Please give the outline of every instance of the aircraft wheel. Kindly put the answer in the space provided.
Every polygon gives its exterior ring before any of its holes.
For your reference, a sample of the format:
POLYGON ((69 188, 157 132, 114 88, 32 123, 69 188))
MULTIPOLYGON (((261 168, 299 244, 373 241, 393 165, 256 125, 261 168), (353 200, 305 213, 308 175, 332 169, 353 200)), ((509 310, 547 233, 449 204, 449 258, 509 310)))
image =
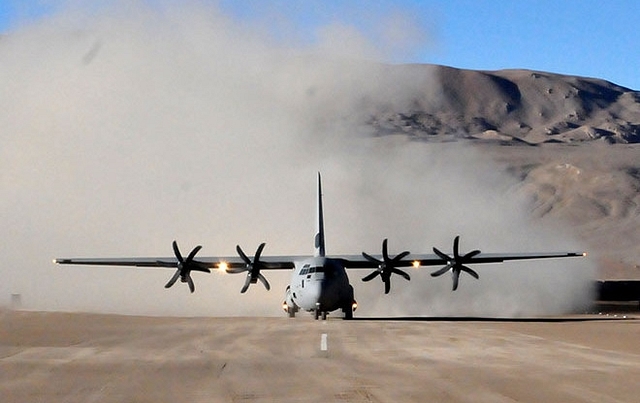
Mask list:
POLYGON ((320 313, 319 309, 317 307, 314 311, 314 319, 317 320, 319 319, 320 313))
POLYGON ((323 311, 321 317, 322 315, 322 320, 326 320, 327 318, 327 312, 325 311, 323 311))
POLYGON ((295 318, 295 310, 293 308, 289 308, 288 313, 288 317, 291 318, 295 318))
POLYGON ((344 315, 343 319, 345 320, 349 320, 353 319, 353 311, 351 307, 349 307, 343 309, 344 315))

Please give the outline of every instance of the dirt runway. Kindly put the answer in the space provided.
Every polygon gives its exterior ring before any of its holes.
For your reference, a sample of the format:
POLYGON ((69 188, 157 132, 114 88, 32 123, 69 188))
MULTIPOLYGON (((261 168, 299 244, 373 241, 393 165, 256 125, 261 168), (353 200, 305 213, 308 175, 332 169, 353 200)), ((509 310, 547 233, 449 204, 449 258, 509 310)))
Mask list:
POLYGON ((500 321, 476 320, 361 319, 349 322, 340 320, 315 321, 305 315, 298 318, 168 318, 81 314, 0 311, 0 394, 2 403, 25 402, 322 402, 330 401, 367 402, 445 401, 464 402, 560 401, 565 402, 633 402, 640 396, 640 321, 634 317, 584 316, 543 320, 500 321))

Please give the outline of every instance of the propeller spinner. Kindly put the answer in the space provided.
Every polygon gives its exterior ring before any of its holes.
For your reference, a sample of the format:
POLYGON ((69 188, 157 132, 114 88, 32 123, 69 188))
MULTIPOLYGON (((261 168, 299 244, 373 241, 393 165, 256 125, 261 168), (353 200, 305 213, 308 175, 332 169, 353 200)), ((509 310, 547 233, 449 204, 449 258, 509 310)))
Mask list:
POLYGON ((411 253, 409 251, 405 251, 392 258, 389 257, 387 244, 388 240, 384 238, 382 245, 382 252, 383 260, 378 259, 364 252, 361 253, 365 259, 378 264, 378 268, 361 280, 367 282, 379 275, 385 286, 385 294, 388 294, 390 290, 390 280, 391 274, 397 274, 409 281, 410 277, 408 273, 398 269, 396 267, 404 257, 405 257, 411 253))
POLYGON ((463 271, 469 274, 474 278, 479 279, 479 274, 464 264, 472 263, 473 256, 474 257, 482 252, 479 250, 474 250, 462 256, 459 253, 459 236, 456 236, 453 244, 453 258, 434 247, 433 250, 441 259, 447 263, 446 266, 430 274, 433 277, 437 277, 451 270, 453 282, 453 291, 457 290, 460 273, 463 271))

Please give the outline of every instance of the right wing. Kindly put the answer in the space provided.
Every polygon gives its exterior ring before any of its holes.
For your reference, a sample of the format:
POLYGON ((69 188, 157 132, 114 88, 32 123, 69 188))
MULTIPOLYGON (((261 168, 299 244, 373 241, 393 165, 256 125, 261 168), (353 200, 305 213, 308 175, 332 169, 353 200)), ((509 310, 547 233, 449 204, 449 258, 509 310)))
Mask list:
POLYGON ((177 270, 164 287, 169 289, 179 279, 183 282, 187 283, 191 292, 195 292, 195 286, 191 275, 191 271, 197 271, 210 273, 212 268, 231 273, 247 272, 245 283, 241 291, 244 294, 250 285, 260 280, 269 291, 270 286, 265 277, 259 272, 263 269, 270 270, 286 270, 295 268, 295 261, 300 257, 290 256, 276 256, 264 258, 259 257, 265 244, 260 245, 254 257, 250 258, 237 245, 238 256, 204 257, 196 259, 195 257, 201 246, 195 247, 185 259, 181 253, 175 240, 173 246, 175 257, 166 257, 110 258, 66 258, 54 259, 54 263, 62 264, 81 265, 116 266, 142 267, 149 268, 172 268, 177 270))
MULTIPOLYGON (((177 257, 127 257, 123 258, 55 258, 53 263, 69 265, 119 266, 149 268, 177 268, 179 261, 177 257)), ((246 263, 238 256, 215 256, 213 257, 200 257, 192 262, 202 268, 215 269, 240 269, 246 267, 246 263)), ((298 256, 272 256, 260 258, 260 262, 264 265, 262 268, 270 270, 280 270, 293 269, 295 260, 300 260, 304 257, 298 256)))

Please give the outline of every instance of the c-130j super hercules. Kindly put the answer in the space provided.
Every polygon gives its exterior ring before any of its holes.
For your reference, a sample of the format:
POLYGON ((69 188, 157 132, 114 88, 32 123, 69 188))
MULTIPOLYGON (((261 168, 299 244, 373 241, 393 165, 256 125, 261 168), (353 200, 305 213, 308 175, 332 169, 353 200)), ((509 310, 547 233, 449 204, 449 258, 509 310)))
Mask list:
POLYGON ((479 280, 479 274, 469 267, 470 264, 495 263, 506 261, 572 257, 581 257, 587 254, 580 252, 497 254, 483 254, 478 249, 461 255, 459 248, 459 236, 454 237, 453 254, 449 255, 434 247, 433 254, 412 254, 408 251, 404 251, 393 257, 388 254, 387 238, 382 243, 382 255, 371 255, 364 252, 360 255, 326 256, 325 245, 321 176, 318 172, 316 233, 314 238, 315 248, 313 256, 262 256, 265 243, 260 244, 253 257, 249 257, 240 246, 236 246, 238 256, 202 257, 195 259, 201 245, 196 246, 185 259, 174 240, 173 245, 174 257, 122 258, 68 258, 54 259, 55 263, 66 264, 172 268, 177 270, 165 287, 169 288, 179 279, 194 292, 195 288, 190 272, 195 271, 210 273, 212 268, 232 273, 247 273, 241 293, 245 293, 250 285, 260 281, 268 291, 271 286, 261 271, 268 270, 292 270, 291 283, 286 287, 283 308, 291 318, 301 310, 313 313, 316 319, 325 319, 329 312, 342 310, 345 319, 351 319, 357 306, 347 272, 348 269, 374 269, 361 280, 367 282, 379 276, 383 283, 385 294, 389 293, 391 286, 391 275, 396 274, 410 281, 410 275, 400 268, 445 265, 430 275, 436 277, 450 271, 452 278, 454 292, 458 287, 460 274, 464 272, 479 280))

